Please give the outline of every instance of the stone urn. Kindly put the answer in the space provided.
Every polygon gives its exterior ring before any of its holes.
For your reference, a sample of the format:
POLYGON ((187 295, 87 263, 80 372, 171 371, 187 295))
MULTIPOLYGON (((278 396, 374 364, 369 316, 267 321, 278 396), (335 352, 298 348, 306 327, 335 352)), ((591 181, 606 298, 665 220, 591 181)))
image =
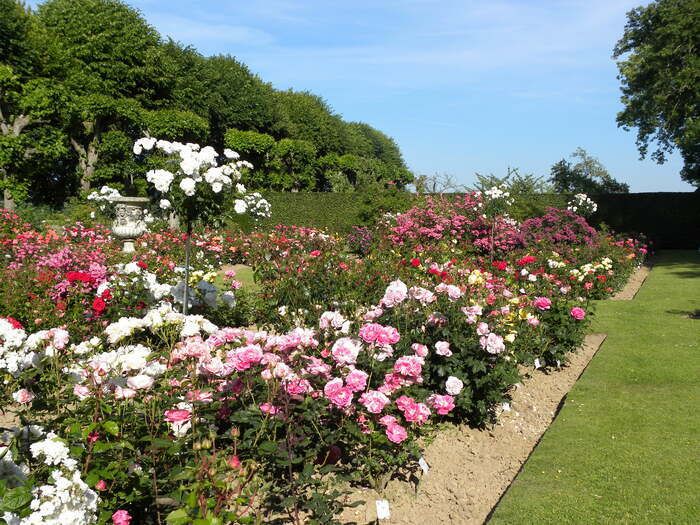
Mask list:
POLYGON ((134 240, 146 231, 147 227, 144 217, 144 212, 147 206, 150 202, 148 198, 140 197, 131 197, 121 196, 113 200, 115 207, 115 218, 113 222, 112 232, 115 236, 123 241, 123 252, 134 252, 134 240))

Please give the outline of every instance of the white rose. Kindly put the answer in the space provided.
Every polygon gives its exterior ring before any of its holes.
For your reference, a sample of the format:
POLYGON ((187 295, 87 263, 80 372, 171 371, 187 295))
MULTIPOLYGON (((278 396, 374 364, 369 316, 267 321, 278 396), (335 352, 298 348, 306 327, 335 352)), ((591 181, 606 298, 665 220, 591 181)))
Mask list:
POLYGON ((187 196, 193 196, 195 193, 195 188, 196 182, 191 178, 187 177, 182 179, 179 186, 187 196))
POLYGON ((154 381, 152 377, 147 375, 141 374, 136 376, 130 377, 127 380, 127 384, 130 388, 135 390, 150 389, 153 385, 154 381))
POLYGON ((238 199, 236 199, 234 205, 234 209, 236 213, 241 214, 245 213, 247 210, 247 205, 245 201, 238 199))
POLYGON ((455 396, 461 392, 463 388, 463 382, 458 378, 453 376, 449 376, 446 382, 446 390, 448 394, 455 396))
POLYGON ((221 182, 215 182, 211 184, 212 191, 215 193, 220 193, 223 188, 223 186, 221 182))
POLYGON ((161 199, 159 203, 159 207, 164 210, 169 209, 171 206, 171 204, 169 200, 165 199, 161 199))

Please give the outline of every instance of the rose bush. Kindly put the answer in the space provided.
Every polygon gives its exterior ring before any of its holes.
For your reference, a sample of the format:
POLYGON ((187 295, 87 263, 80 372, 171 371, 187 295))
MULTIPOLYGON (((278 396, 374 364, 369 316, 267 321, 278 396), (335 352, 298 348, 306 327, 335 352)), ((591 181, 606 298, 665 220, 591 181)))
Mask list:
MULTIPOLYGON (((410 476, 418 467, 422 441, 440 421, 488 425, 520 376, 522 366, 559 368, 580 344, 597 299, 611 295, 644 258, 647 249, 640 241, 598 233, 573 212, 558 210, 519 224, 508 218, 508 194, 500 188, 450 201, 436 198, 349 239, 302 227, 279 227, 268 233, 201 230, 190 238, 193 250, 188 284, 183 278, 184 235, 178 232, 152 232, 137 240, 134 254, 123 255, 105 229, 74 226, 59 231, 30 229, 18 216, 6 212, 0 235, 0 248, 7 263, 0 271, 0 339, 3 407, 17 424, 0 438, 0 510, 8 523, 32 523, 56 519, 65 523, 254 523, 264 520, 333 522, 348 483, 383 487, 392 476, 410 476), (221 266, 242 263, 252 265, 259 290, 246 292, 251 301, 243 307, 235 275, 221 271, 221 266), (187 283, 192 299, 190 315, 181 314, 182 290, 187 283)), ((173 178, 190 179, 187 165, 173 178)), ((151 175, 152 182, 162 186, 164 175, 151 175)))

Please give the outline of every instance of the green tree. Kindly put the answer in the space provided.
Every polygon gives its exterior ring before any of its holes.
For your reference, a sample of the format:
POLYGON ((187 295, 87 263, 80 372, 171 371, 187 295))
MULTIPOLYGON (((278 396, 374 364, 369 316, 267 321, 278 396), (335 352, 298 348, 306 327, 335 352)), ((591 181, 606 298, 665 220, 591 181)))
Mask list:
POLYGON ((614 49, 613 58, 619 59, 618 64, 624 108, 617 116, 618 125, 626 129, 637 127, 637 145, 642 158, 647 155, 650 143, 656 143, 656 148, 651 157, 659 163, 665 162, 667 154, 677 149, 685 162, 681 174, 682 178, 695 185, 700 187, 700 29, 700 2, 696 0, 657 0, 646 6, 633 9, 627 15, 627 21, 623 35, 614 49))
POLYGON ((276 94, 282 116, 283 132, 285 137, 307 141, 314 145, 320 156, 332 153, 344 154, 345 130, 342 119, 337 115, 333 113, 327 103, 320 97, 309 92, 298 92, 287 90, 276 94))
POLYGON ((579 147, 571 156, 575 164, 563 159, 553 165, 550 174, 550 180, 556 193, 585 193, 590 195, 610 193, 629 193, 629 185, 615 180, 597 158, 590 156, 584 149, 579 147))
POLYGON ((268 187, 278 190, 304 190, 308 191, 315 189, 316 181, 314 170, 314 163, 317 153, 316 149, 312 143, 304 140, 282 139, 276 143, 271 152, 269 183, 268 187))
POLYGON ((13 0, 0 0, 0 186, 3 190, 3 207, 14 208, 16 199, 25 200, 37 171, 31 168, 42 164, 46 159, 55 160, 66 152, 65 137, 57 127, 66 101, 66 94, 59 83, 44 76, 52 51, 50 47, 41 44, 40 28, 34 23, 30 12, 23 5, 13 0))
POLYGON ((205 91, 208 95, 205 102, 210 122, 212 144, 219 148, 223 146, 225 132, 231 128, 269 133, 278 137, 277 124, 279 120, 273 94, 273 88, 251 73, 247 67, 232 57, 223 55, 206 58, 203 74, 205 91))
MULTIPOLYGON (((49 0, 38 8, 37 18, 61 50, 67 64, 64 83, 71 93, 65 125, 73 149, 78 159, 77 166, 81 190, 87 191, 97 179, 107 182, 103 177, 120 172, 117 166, 106 166, 110 158, 120 165, 132 151, 130 147, 117 156, 114 149, 117 144, 125 144, 138 136, 146 125, 143 120, 144 108, 155 109, 165 106, 172 91, 172 60, 167 59, 158 34, 143 18, 138 11, 117 0, 49 0), (100 157, 102 141, 106 136, 111 142, 104 147, 110 154, 100 157)), ((125 182, 117 179, 116 184, 125 182)))
POLYGON ((274 138, 270 135, 253 131, 244 131, 236 129, 230 129, 225 133, 224 145, 240 154, 242 158, 253 164, 255 169, 252 177, 257 173, 265 173, 269 171, 270 155, 276 143, 274 138))

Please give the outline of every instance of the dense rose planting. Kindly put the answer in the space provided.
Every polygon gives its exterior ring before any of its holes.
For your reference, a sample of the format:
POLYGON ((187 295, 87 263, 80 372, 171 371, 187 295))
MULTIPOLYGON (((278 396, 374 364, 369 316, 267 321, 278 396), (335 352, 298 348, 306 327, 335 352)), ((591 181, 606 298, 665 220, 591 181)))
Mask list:
POLYGON ((507 218, 508 192, 499 189, 450 201, 436 199, 395 218, 391 224, 358 231, 348 240, 307 228, 279 227, 268 233, 206 232, 194 235, 190 283, 182 281, 183 235, 169 232, 148 233, 137 240, 135 254, 123 255, 104 229, 77 226, 59 231, 31 229, 16 215, 4 211, 0 245, 6 263, 0 271, 0 371, 5 380, 0 388, 18 425, 0 435, 0 509, 9 523, 36 523, 53 519, 66 523, 216 523, 251 523, 273 516, 293 522, 332 522, 341 505, 343 481, 382 488, 393 474, 407 475, 418 468, 421 441, 442 420, 486 426, 520 377, 518 365, 559 367, 580 343, 593 310, 590 300, 611 294, 643 259, 647 248, 637 240, 602 236, 571 211, 555 210, 521 225, 507 218), (259 290, 241 290, 234 274, 219 271, 222 265, 242 262, 253 266, 259 290), (192 315, 181 315, 182 288, 191 286, 192 315))

